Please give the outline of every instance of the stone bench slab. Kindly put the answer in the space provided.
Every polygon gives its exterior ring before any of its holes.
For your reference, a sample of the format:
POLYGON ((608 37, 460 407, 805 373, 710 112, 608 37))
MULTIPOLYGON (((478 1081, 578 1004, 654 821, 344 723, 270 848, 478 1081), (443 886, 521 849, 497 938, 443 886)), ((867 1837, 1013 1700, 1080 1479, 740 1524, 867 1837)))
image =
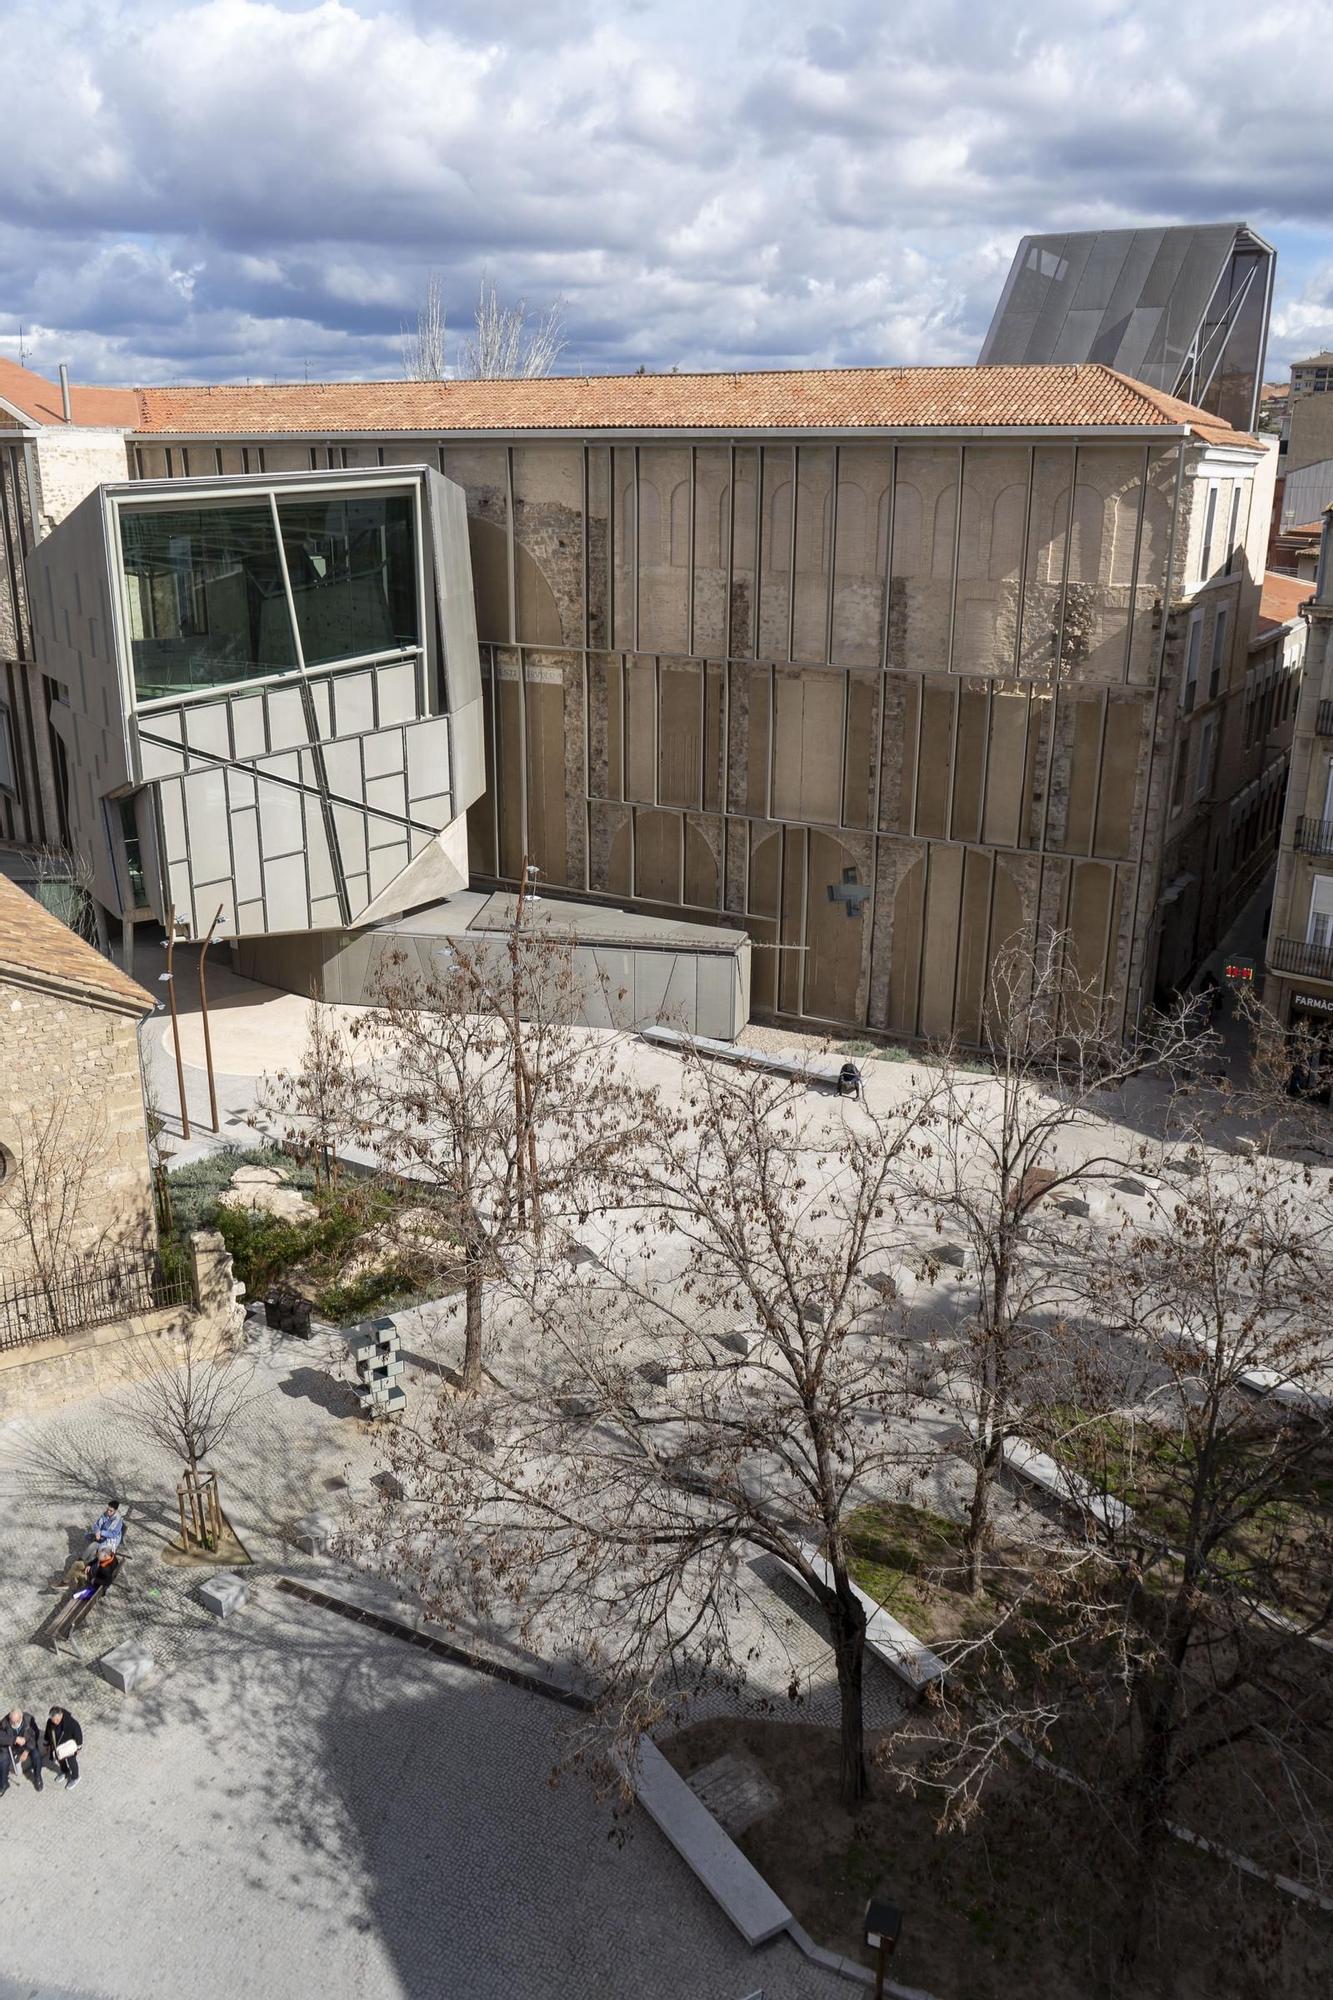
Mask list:
POLYGON ((1123 1530, 1135 1519, 1133 1509, 1115 1496, 1102 1492, 1082 1477, 1019 1437, 1005 1437, 1002 1449, 1003 1463, 1017 1475, 1066 1506, 1078 1506, 1110 1531, 1123 1530))
MULTIPOLYGON (((865 1642, 867 1649, 918 1695, 929 1685, 945 1678, 946 1666, 931 1649, 853 1582, 852 1587, 867 1615, 865 1642)), ((824 1582, 832 1586, 832 1571, 826 1560, 809 1547, 802 1549, 807 1561, 824 1582)), ((814 1595, 806 1579, 796 1567, 778 1558, 781 1568, 809 1594, 814 1595)))
POLYGON ((758 1946, 784 1931, 791 1921, 791 1912, 743 1854, 654 1743, 645 1739, 639 1746, 634 1764, 623 1767, 642 1807, 716 1901, 750 1946, 758 1946))

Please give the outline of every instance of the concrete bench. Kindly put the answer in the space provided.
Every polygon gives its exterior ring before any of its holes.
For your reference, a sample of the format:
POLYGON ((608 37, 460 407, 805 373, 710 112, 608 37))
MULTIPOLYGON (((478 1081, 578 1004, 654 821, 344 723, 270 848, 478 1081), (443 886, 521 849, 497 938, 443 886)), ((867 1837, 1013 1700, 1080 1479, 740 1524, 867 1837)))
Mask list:
POLYGON ((644 1738, 633 1763, 623 1762, 621 1767, 644 1810, 698 1878, 751 1947, 756 1947, 787 1929, 792 1914, 655 1745, 644 1738))
POLYGON ((316 1512, 302 1517, 295 1523, 294 1535, 297 1545, 307 1553, 314 1555, 325 1553, 337 1532, 338 1524, 329 1514, 316 1512))
MULTIPOLYGON (((1314 1417, 1325 1415, 1333 1404, 1333 1396, 1292 1381, 1278 1370, 1258 1366, 1239 1371, 1235 1379, 1251 1393, 1314 1417)), ((1214 1344, 1212 1336, 1187 1327, 1172 1328, 1175 1335, 1204 1353, 1211 1353, 1214 1344)))
POLYGON ((136 1641, 127 1641, 105 1654, 97 1663, 97 1670, 112 1686, 127 1694, 153 1674, 155 1662, 146 1648, 136 1641))
POLYGON ((1003 1462, 1013 1472, 1065 1506, 1073 1506, 1090 1515, 1111 1533, 1127 1528, 1134 1519, 1133 1510, 1124 1502, 1102 1491, 1022 1438, 1006 1437, 1002 1449, 1003 1462))
POLYGON ((238 1576, 228 1573, 211 1577, 198 1585, 195 1593, 198 1601, 203 1607, 219 1618, 224 1618, 243 1606, 247 1600, 246 1588, 238 1576))
MULTIPOLYGON (((946 1667, 931 1649, 853 1582, 851 1586, 867 1615, 865 1647, 916 1694, 945 1677, 946 1667)), ((832 1572, 827 1560, 808 1547, 802 1547, 805 1558, 817 1575, 832 1588, 832 1572)), ((816 1595, 797 1567, 778 1558, 781 1568, 810 1595, 816 1595)))

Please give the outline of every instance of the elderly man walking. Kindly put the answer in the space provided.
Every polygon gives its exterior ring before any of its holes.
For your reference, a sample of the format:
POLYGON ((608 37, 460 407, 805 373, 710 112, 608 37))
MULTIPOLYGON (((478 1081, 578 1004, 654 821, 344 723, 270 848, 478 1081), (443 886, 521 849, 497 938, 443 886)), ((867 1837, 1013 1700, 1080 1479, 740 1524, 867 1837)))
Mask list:
POLYGON ((36 1791, 43 1789, 41 1740, 35 1718, 20 1708, 14 1708, 0 1723, 0 1796, 6 1795, 12 1774, 19 1774, 26 1768, 36 1791))

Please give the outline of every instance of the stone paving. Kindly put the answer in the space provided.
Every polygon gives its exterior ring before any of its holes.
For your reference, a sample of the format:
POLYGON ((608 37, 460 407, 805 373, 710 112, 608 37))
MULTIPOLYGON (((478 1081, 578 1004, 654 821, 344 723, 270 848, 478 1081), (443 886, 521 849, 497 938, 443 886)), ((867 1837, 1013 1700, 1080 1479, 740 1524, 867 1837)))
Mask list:
POLYGON ((643 1814, 633 1814, 624 1841, 580 1779, 549 1784, 561 1711, 539 1698, 424 1656, 405 1644, 301 1606, 266 1585, 179 1670, 92 1720, 80 1685, 61 1689, 88 1721, 79 1797, 14 1784, 0 1806, 6 1839, 6 1924, 0 1966, 26 2000, 72 1993, 95 2000, 284 1999, 319 1992, 322 2000, 561 2000, 590 1995, 736 2000, 761 1988, 769 2000, 823 2000, 855 1990, 806 1961, 786 1938, 752 1954, 643 1814))
MULTIPOLYGON (((198 1572, 166 1565, 159 1552, 174 1530, 174 1466, 132 1432, 113 1396, 0 1428, 0 1559, 8 1581, 0 1627, 0 1700, 44 1712, 59 1699, 83 1721, 89 1742, 78 1797, 14 1784, 0 1809, 11 1830, 5 1900, 10 1910, 72 1909, 75 1919, 6 1924, 0 1951, 0 1999, 154 2000, 157 1995, 306 1995, 315 1966, 325 2000, 411 1996, 686 1995, 811 2000, 855 1990, 809 1962, 784 1938, 753 1955, 642 1813, 618 1823, 578 1775, 550 1786, 567 1714, 553 1704, 278 1594, 275 1576, 338 1577, 338 1565, 298 1554, 284 1539, 297 1518, 317 1506, 346 1518, 370 1500, 379 1447, 358 1420, 341 1339, 327 1334, 308 1343, 263 1336, 250 1405, 234 1445, 217 1454, 225 1508, 251 1555, 245 1606, 221 1622, 195 1601, 198 1572), (87 1523, 110 1495, 124 1501, 130 1523, 124 1579, 59 1659, 31 1640, 56 1598, 43 1587, 81 1547, 87 1523), (130 1633, 145 1640, 157 1663, 154 1679, 126 1698, 93 1672, 95 1658, 130 1633)), ((804 1610, 771 1601, 775 1681, 794 1656, 819 1695, 828 1651, 804 1610)), ((420 1371, 449 1336, 425 1313, 404 1329, 410 1369, 420 1371)))

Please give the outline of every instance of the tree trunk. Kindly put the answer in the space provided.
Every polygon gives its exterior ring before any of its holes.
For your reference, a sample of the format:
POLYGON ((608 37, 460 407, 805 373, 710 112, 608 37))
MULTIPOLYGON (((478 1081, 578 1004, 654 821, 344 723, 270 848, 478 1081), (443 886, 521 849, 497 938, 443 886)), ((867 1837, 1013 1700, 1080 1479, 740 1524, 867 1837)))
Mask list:
POLYGON ((1145 1734, 1143 1753, 1128 1788, 1129 1817, 1135 1853, 1129 1870, 1121 1946, 1121 1966, 1127 1974, 1136 1965, 1144 1938, 1144 1920, 1153 1895, 1159 1852, 1166 1837, 1170 1763, 1173 1733, 1171 1695, 1158 1690, 1146 1705, 1143 1720, 1145 1734))
POLYGON ((858 1600, 851 1593, 849 1585, 843 1580, 836 1605, 828 1611, 836 1665, 840 1707, 840 1785, 842 1804, 852 1811, 863 1802, 869 1789, 864 1740, 863 1682, 865 1614, 858 1600))
POLYGON ((968 1589, 974 1597, 982 1593, 983 1552, 989 1535, 989 1503, 990 1493, 989 1452, 979 1458, 975 1471, 974 1486, 965 1541, 968 1564, 968 1589))
POLYGON ((470 1243, 465 1250, 465 1349, 462 1376, 462 1388, 469 1393, 480 1387, 482 1376, 482 1309, 483 1257, 479 1247, 470 1243))

